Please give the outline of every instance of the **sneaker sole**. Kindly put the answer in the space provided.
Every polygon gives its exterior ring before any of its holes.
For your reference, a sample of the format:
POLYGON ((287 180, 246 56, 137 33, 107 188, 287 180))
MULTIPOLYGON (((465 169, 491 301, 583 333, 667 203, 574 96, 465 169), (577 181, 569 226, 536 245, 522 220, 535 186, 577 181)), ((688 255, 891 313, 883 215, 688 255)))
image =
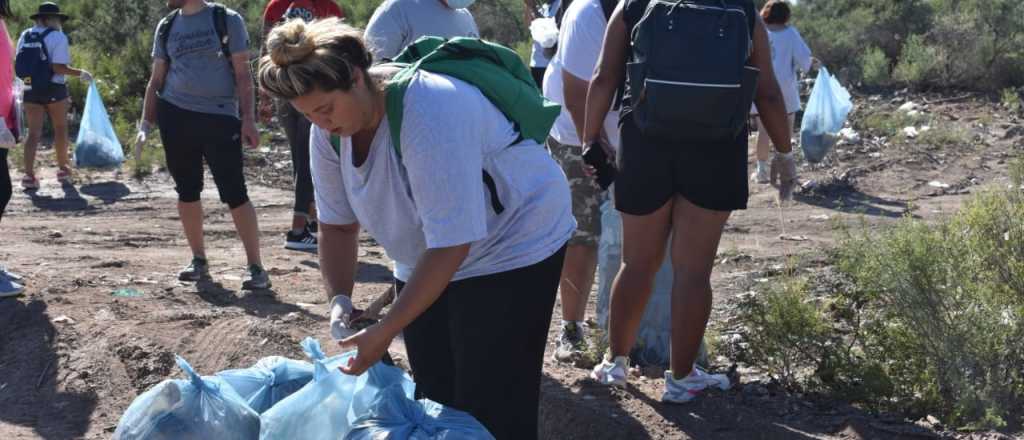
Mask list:
POLYGON ((622 387, 626 387, 628 382, 625 380, 611 380, 613 381, 602 380, 601 378, 597 377, 591 372, 590 378, 603 385, 610 386, 622 387))
POLYGON ((24 294, 24 289, 19 290, 11 292, 6 292, 0 293, 0 298, 10 298, 20 296, 24 294))
POLYGON ((311 244, 288 242, 286 242, 284 248, 289 250, 302 251, 317 251, 319 246, 315 244, 309 245, 311 244))
POLYGON ((247 285, 243 284, 242 286, 242 290, 247 290, 251 291, 258 290, 264 290, 268 289, 272 287, 272 283, 269 283, 269 282, 264 285, 247 285))
POLYGON ((197 282, 211 280, 211 276, 208 274, 197 276, 187 276, 179 275, 178 280, 185 282, 197 282))

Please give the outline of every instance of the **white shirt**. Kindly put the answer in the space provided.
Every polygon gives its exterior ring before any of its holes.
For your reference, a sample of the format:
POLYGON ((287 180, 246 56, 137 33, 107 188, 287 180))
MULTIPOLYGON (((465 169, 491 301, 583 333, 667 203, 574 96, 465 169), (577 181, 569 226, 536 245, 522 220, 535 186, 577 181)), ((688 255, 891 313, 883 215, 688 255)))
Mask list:
POLYGON ((543 147, 530 140, 509 147, 518 137, 511 122, 474 86, 447 76, 419 71, 410 84, 405 95, 401 139, 401 158, 393 147, 386 117, 373 139, 365 163, 354 167, 351 139, 342 138, 340 158, 331 147, 328 134, 316 126, 311 135, 311 167, 320 222, 338 225, 358 223, 383 247, 395 264, 395 277, 407 282, 424 250, 471 243, 470 252, 452 280, 495 274, 536 264, 560 250, 577 227, 572 216, 570 194, 565 175, 543 147), (494 179, 504 212, 498 216, 492 205, 491 194, 483 182, 484 170, 494 179))
MULTIPOLYGON (((545 49, 539 42, 533 41, 532 45, 530 62, 529 64, 531 68, 540 68, 547 67, 551 60, 544 55, 545 49)), ((560 6, 561 0, 555 0, 541 6, 542 10, 541 16, 544 18, 551 18, 555 16, 560 6)))
MULTIPOLYGON (((607 23, 600 0, 576 0, 568 7, 564 15, 559 35, 559 48, 545 74, 543 86, 544 97, 563 105, 561 113, 555 122, 550 133, 553 138, 561 144, 578 146, 582 144, 571 116, 565 105, 562 76, 563 70, 580 79, 589 82, 591 79, 602 49, 605 30, 607 23)), ((609 111, 604 122, 604 128, 615 148, 619 146, 619 131, 618 127, 619 115, 618 111, 609 111)))
POLYGON ((439 0, 387 0, 375 10, 366 28, 364 36, 376 62, 385 59, 393 59, 406 47, 422 36, 435 36, 447 38, 458 37, 479 37, 479 31, 471 13, 465 9, 453 9, 446 6, 439 0))
POLYGON ((797 30, 790 25, 780 30, 767 29, 772 50, 773 71, 784 98, 787 113, 794 113, 802 109, 799 94, 798 71, 809 72, 812 63, 810 50, 797 30))
MULTIPOLYGON (((71 60, 69 50, 69 41, 66 35, 60 30, 55 30, 43 39, 52 64, 56 64, 69 65, 71 60)), ((16 53, 21 50, 25 39, 28 33, 33 32, 43 33, 48 29, 47 27, 35 26, 23 32, 19 38, 16 50, 16 53)), ((57 84, 65 84, 66 80, 65 75, 55 73, 50 81, 57 84)))

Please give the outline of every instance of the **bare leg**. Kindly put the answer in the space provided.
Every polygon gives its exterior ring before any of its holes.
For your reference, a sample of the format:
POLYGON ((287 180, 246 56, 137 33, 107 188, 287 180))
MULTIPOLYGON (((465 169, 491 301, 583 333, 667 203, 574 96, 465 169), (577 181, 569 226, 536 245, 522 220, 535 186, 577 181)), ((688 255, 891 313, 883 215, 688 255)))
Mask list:
POLYGON ((635 216, 622 213, 623 235, 622 250, 623 260, 621 268, 612 286, 609 325, 611 353, 613 357, 628 356, 635 342, 644 311, 653 288, 655 276, 665 257, 666 243, 670 233, 673 201, 671 200, 654 212, 644 216, 635 216))
POLYGON ((34 167, 37 149, 41 139, 43 125, 46 109, 44 106, 37 104, 25 103, 24 107, 28 128, 28 135, 24 143, 23 158, 24 171, 27 176, 35 176, 35 171, 34 167))
POLYGON ((578 244, 568 246, 562 272, 560 284, 560 292, 562 304, 562 316, 564 321, 584 321, 587 302, 594 280, 597 263, 597 250, 596 246, 578 244))
POLYGON ((712 297, 710 279, 717 250, 725 223, 731 213, 727 211, 713 211, 698 207, 677 194, 672 214, 673 228, 672 258, 674 273, 672 309, 671 366, 675 378, 682 378, 689 374, 698 355, 711 309, 712 297))
POLYGON ((248 264, 262 265, 259 243, 259 230, 258 221, 255 209, 250 201, 230 211, 237 231, 245 249, 248 264))
POLYGON ((70 169, 68 129, 67 124, 67 113, 70 102, 69 98, 62 101, 50 104, 46 106, 54 132, 54 146, 56 153, 57 163, 59 168, 70 169))
POLYGON ((193 256, 206 259, 203 232, 203 210, 201 201, 191 202, 182 202, 178 201, 178 210, 186 237, 193 256))

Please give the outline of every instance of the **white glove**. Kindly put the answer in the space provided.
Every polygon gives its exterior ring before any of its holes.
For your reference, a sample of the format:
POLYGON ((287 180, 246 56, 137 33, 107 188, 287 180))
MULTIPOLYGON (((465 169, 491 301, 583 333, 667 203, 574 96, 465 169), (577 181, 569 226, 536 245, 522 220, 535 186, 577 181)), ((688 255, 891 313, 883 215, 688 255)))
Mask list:
POLYGON ((781 200, 787 200, 791 198, 793 190, 796 184, 798 179, 795 158, 791 152, 789 153, 775 153, 774 157, 771 163, 771 169, 770 173, 772 185, 778 188, 781 200))
POLYGON ((357 330, 351 328, 351 322, 354 309, 350 297, 340 294, 334 296, 330 302, 330 331, 332 339, 340 341, 357 333, 357 330))
POLYGON ((136 144, 140 145, 145 144, 148 139, 148 135, 149 135, 153 128, 151 124, 144 119, 139 122, 138 127, 138 132, 135 140, 136 144))
POLYGON ((92 83, 93 81, 93 77, 89 72, 82 70, 84 71, 81 71, 80 79, 85 82, 88 83, 92 83))

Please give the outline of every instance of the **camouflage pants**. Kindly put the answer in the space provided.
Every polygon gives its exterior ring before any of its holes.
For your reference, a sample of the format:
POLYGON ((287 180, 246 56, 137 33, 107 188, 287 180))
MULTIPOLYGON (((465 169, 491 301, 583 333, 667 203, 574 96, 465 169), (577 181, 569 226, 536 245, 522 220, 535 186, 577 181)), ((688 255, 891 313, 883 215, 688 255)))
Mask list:
POLYGON ((572 212, 577 223, 577 228, 568 245, 582 245, 590 247, 597 247, 601 232, 601 216, 600 207, 604 195, 594 178, 584 174, 583 170, 582 147, 561 144, 551 137, 547 138, 547 146, 552 156, 564 171, 568 180, 571 192, 572 202, 572 212))

